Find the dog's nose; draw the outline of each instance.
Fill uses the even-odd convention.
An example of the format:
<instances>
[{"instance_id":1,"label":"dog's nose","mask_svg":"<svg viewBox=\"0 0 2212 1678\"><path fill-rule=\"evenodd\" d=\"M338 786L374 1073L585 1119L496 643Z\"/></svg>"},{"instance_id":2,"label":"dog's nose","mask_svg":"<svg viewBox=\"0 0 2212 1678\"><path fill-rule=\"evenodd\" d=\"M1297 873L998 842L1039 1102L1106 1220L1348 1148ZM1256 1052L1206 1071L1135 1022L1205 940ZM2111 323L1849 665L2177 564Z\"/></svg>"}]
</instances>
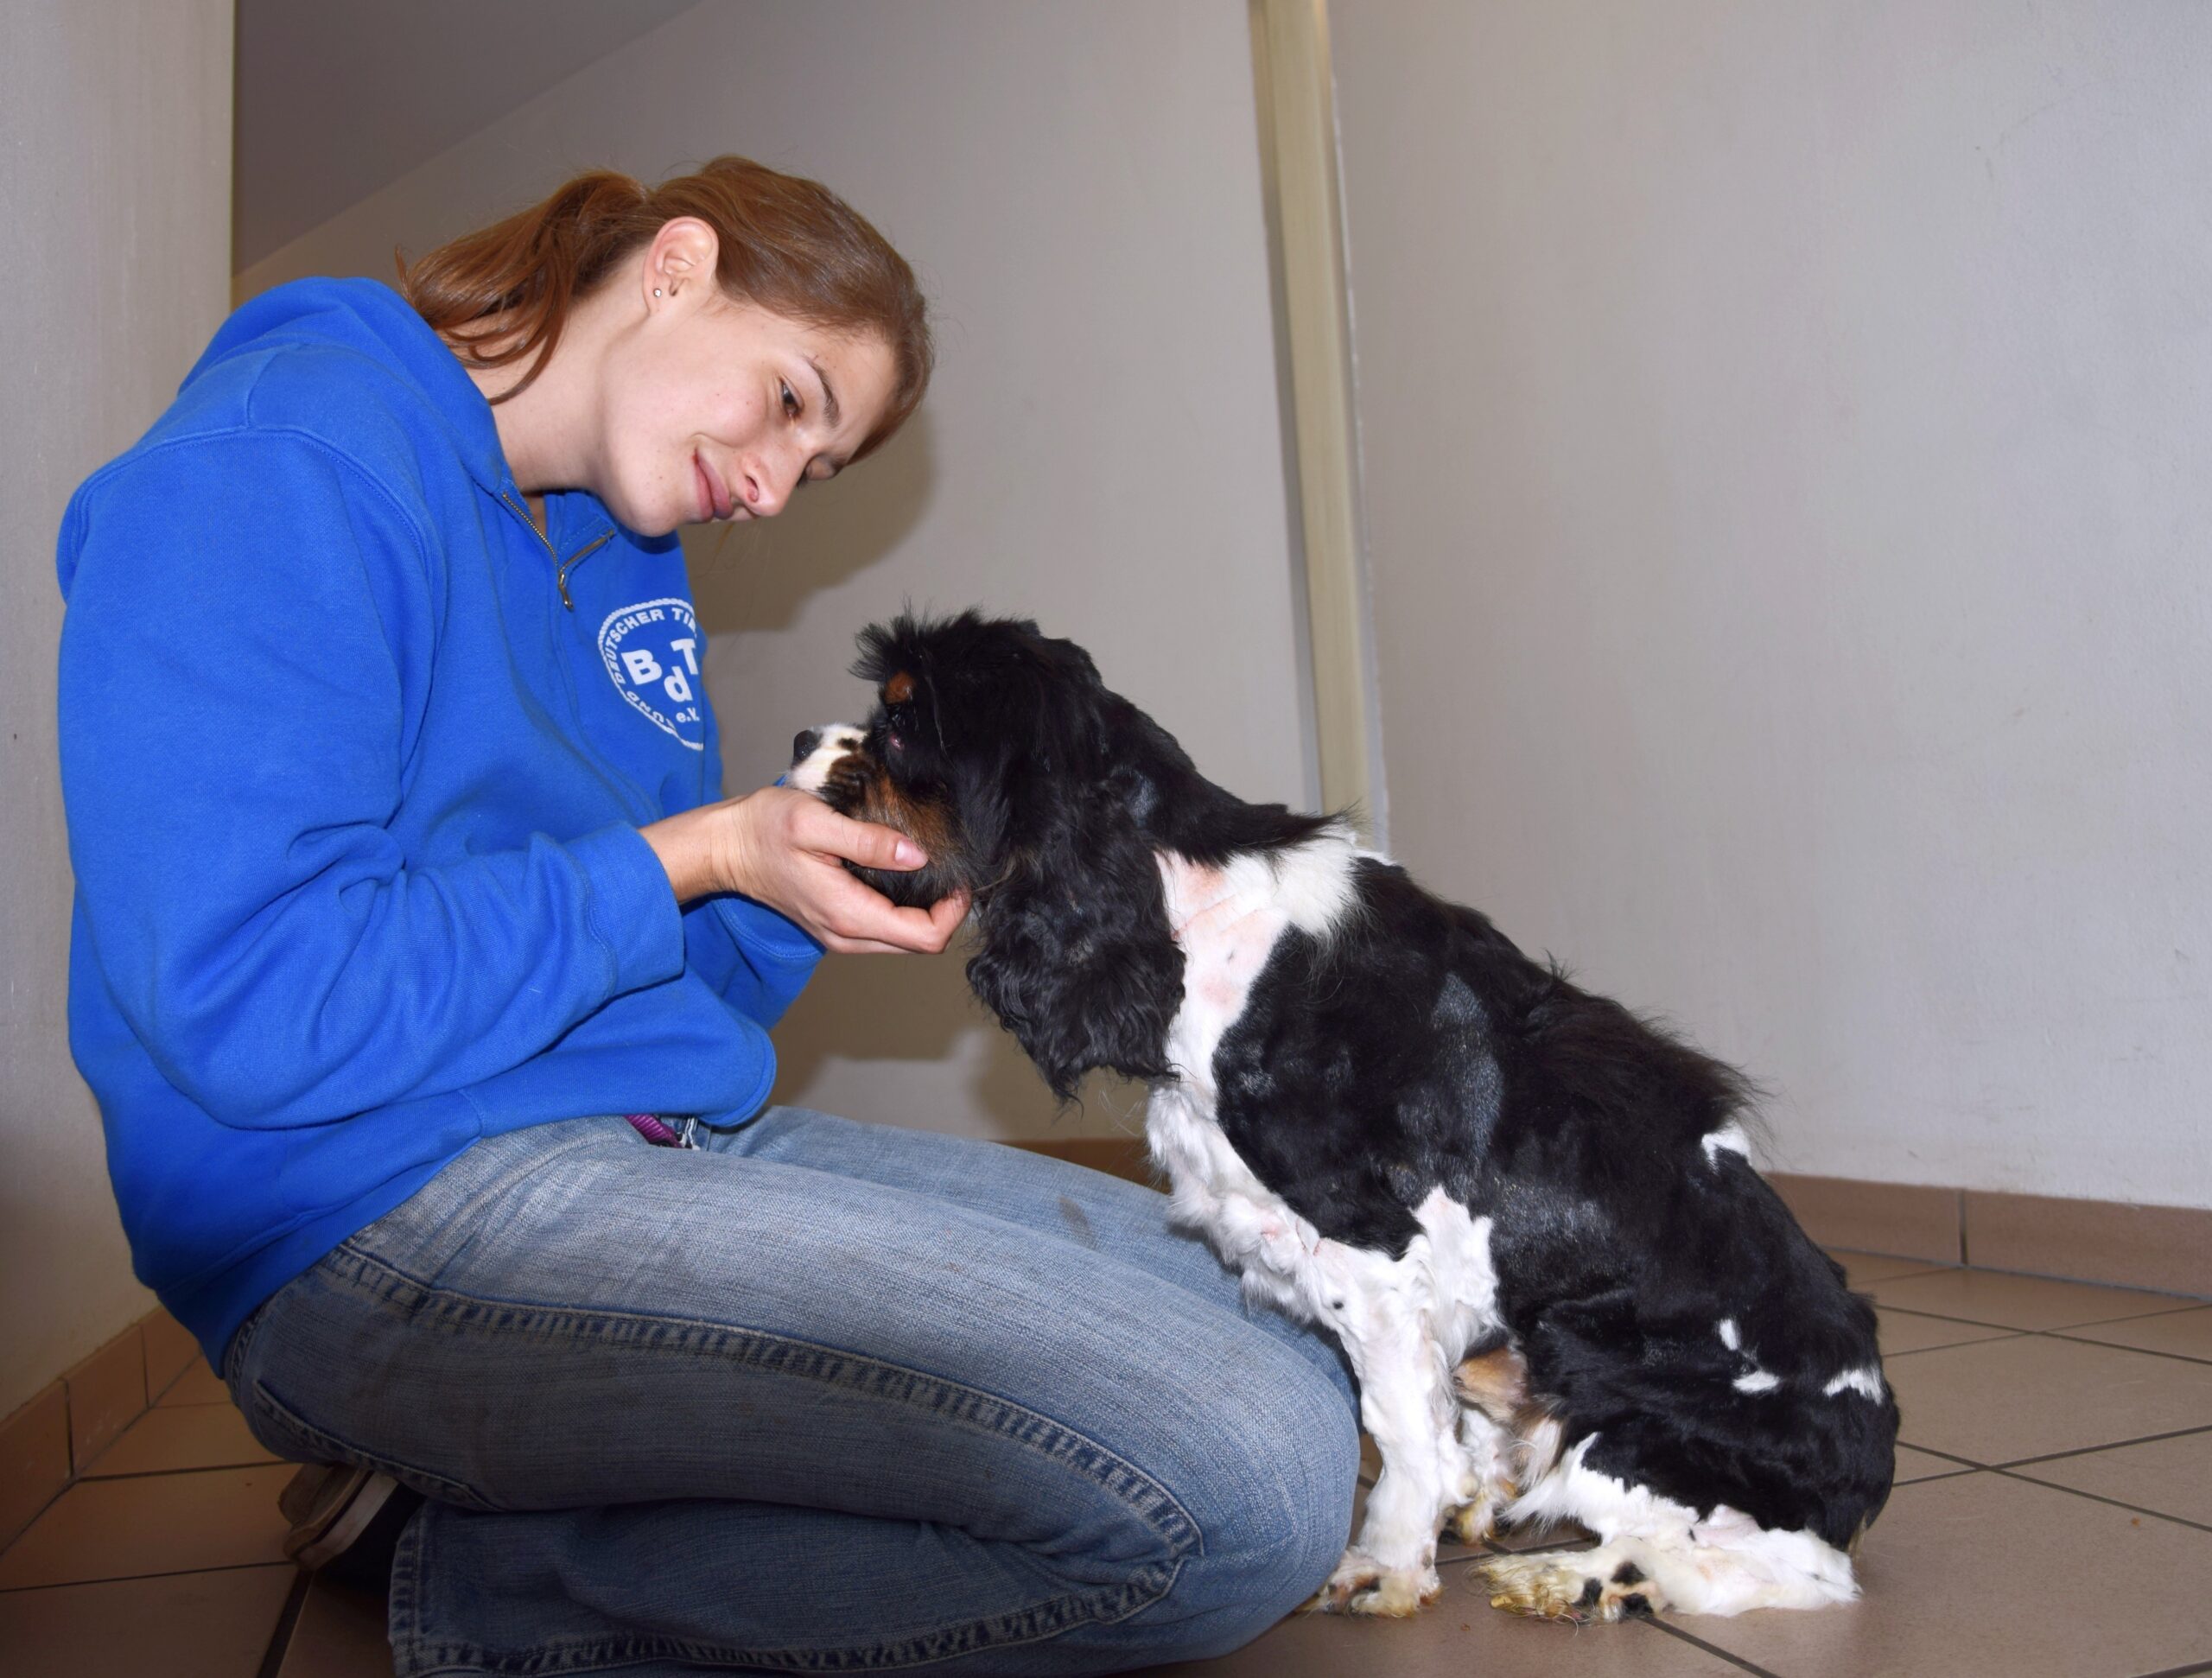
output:
<instances>
[{"instance_id":1,"label":"dog's nose","mask_svg":"<svg viewBox=\"0 0 2212 1678\"><path fill-rule=\"evenodd\" d=\"M794 765L802 762L814 752L822 739L820 729L805 729L798 732L794 738L792 761Z\"/></svg>"}]
</instances>

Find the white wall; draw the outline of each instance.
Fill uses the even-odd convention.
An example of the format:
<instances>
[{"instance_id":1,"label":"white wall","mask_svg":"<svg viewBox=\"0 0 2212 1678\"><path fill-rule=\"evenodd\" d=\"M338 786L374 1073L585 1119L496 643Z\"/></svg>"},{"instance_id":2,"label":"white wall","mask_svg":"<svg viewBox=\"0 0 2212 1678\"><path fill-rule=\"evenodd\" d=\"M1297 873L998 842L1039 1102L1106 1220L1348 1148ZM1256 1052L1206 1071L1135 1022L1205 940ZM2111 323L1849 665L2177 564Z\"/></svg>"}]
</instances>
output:
<instances>
[{"instance_id":1,"label":"white wall","mask_svg":"<svg viewBox=\"0 0 2212 1678\"><path fill-rule=\"evenodd\" d=\"M1820 1173L2190 1205L2212 1204L2212 10L2191 0L2009 1L1338 0L1332 10L1358 390L1395 846L1418 871L1637 1007L1663 1009L1775 1087L1776 1163Z\"/></svg>"},{"instance_id":2,"label":"white wall","mask_svg":"<svg viewBox=\"0 0 2212 1678\"><path fill-rule=\"evenodd\" d=\"M389 274L395 241L416 252L544 193L576 168L607 163L654 180L690 161L731 149L826 181L879 225L918 267L938 313L940 372L923 412L892 446L779 520L703 541L691 565L734 789L779 773L798 727L857 715L868 696L846 673L855 630L902 605L1021 610L1090 646L1109 681L1154 711L1216 778L1251 797L1305 804L1313 797L1308 704L1299 678L1248 21L1243 0L1101 0L1042 6L1015 0L709 1L470 138L238 276L238 296L311 271ZM1058 1124L1036 1077L967 996L957 957L833 959L778 1034L785 1065L779 1096L860 1116L1006 1137L1109 1131L1134 1098L1111 1090Z\"/></svg>"},{"instance_id":3,"label":"white wall","mask_svg":"<svg viewBox=\"0 0 2212 1678\"><path fill-rule=\"evenodd\" d=\"M124 0L19 1L0 13L0 197L10 231L0 243L0 508L5 508L5 563L0 563L0 1416L124 1328L153 1303L133 1279L110 1191L97 1109L68 1057L64 1007L72 882L60 795L54 734L54 656L63 607L54 572L54 545L66 499L86 474L131 443L161 411L224 313L228 267L232 41L230 0L179 0L153 7Z\"/></svg>"}]
</instances>

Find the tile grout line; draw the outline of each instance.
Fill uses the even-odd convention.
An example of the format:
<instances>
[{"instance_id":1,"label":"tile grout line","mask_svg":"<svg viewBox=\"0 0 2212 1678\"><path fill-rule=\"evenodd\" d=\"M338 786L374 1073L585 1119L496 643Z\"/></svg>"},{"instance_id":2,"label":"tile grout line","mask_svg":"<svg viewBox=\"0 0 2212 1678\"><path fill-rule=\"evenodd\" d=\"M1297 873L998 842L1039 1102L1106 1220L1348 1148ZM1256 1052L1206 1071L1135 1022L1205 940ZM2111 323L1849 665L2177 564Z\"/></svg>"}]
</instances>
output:
<instances>
[{"instance_id":1,"label":"tile grout line","mask_svg":"<svg viewBox=\"0 0 2212 1678\"><path fill-rule=\"evenodd\" d=\"M2178 1295L2166 1295L2181 1302L2177 1305L2126 1317L2097 1319L2094 1322L2066 1325L2075 1327L2112 1325L2115 1323L2140 1320L2178 1315L2189 1311L2203 1310L2212 1306L2212 1301L2194 1296ZM2082 1284L2085 1286L2101 1286L2097 1284Z\"/></svg>"},{"instance_id":2,"label":"tile grout line","mask_svg":"<svg viewBox=\"0 0 2212 1678\"><path fill-rule=\"evenodd\" d=\"M1955 1351L1980 1345L1993 1345L2011 1338L2032 1338L2034 1331L2001 1331L1975 1340L1967 1340L1893 1352L1882 1352L1882 1361L1885 1364L1900 1358L1919 1356L1939 1351ZM1995 1326L1987 1325L1968 1325L1961 1323L1958 1325Z\"/></svg>"},{"instance_id":3,"label":"tile grout line","mask_svg":"<svg viewBox=\"0 0 2212 1678\"><path fill-rule=\"evenodd\" d=\"M2212 1660L2174 1668L2164 1668L2155 1672L2139 1675L2139 1678L2193 1678L2194 1675L2212 1673Z\"/></svg>"},{"instance_id":4,"label":"tile grout line","mask_svg":"<svg viewBox=\"0 0 2212 1678\"><path fill-rule=\"evenodd\" d=\"M41 1590L75 1588L80 1586L251 1570L264 1567L296 1566L285 1558L275 1560L220 1565L208 1567L161 1570L83 1579L50 1580L37 1584L0 1587L0 1598Z\"/></svg>"},{"instance_id":5,"label":"tile grout line","mask_svg":"<svg viewBox=\"0 0 2212 1678\"><path fill-rule=\"evenodd\" d=\"M1662 1631L1760 1678L1776 1678L1776 1675L1741 1657L1680 1629L1664 1619L1656 1618L1648 1622Z\"/></svg>"},{"instance_id":6,"label":"tile grout line","mask_svg":"<svg viewBox=\"0 0 2212 1678\"><path fill-rule=\"evenodd\" d=\"M2135 1352L2202 1365L2212 1364L2212 1357L2201 1357L2188 1354L2092 1339L2069 1330L2037 1331L2045 1338L2063 1340L2074 1344L2103 1348L2108 1350ZM2081 1326L2110 1325L2087 1325Z\"/></svg>"},{"instance_id":7,"label":"tile grout line","mask_svg":"<svg viewBox=\"0 0 2212 1678\"><path fill-rule=\"evenodd\" d=\"M304 1569L297 1573L281 1608L255 1678L279 1678L314 1576Z\"/></svg>"},{"instance_id":8,"label":"tile grout line","mask_svg":"<svg viewBox=\"0 0 2212 1678\"><path fill-rule=\"evenodd\" d=\"M2097 1323L2037 1329L2026 1329L1885 1305L1877 1302L1881 1309L1924 1320L1979 1327L1999 1331L1981 1339L1883 1353L1884 1362L1940 1351L1953 1351L1972 1346L1994 1344L2009 1338L2039 1338L2112 1351L2129 1352L2203 1365L2212 1363L2212 1358L2088 1338L2077 1332L2077 1329L2152 1319L2142 1318L2118 1319ZM2151 1313L2152 1318L2177 1313Z\"/></svg>"},{"instance_id":9,"label":"tile grout line","mask_svg":"<svg viewBox=\"0 0 2212 1678\"><path fill-rule=\"evenodd\" d=\"M1958 1464L1963 1468L1979 1471L1987 1471L1992 1465L1960 1456L1955 1453L1900 1439L1898 1444Z\"/></svg>"},{"instance_id":10,"label":"tile grout line","mask_svg":"<svg viewBox=\"0 0 2212 1678\"><path fill-rule=\"evenodd\" d=\"M235 1471L239 1469L270 1468L288 1465L296 1468L299 1465L284 1459L261 1458L246 1461L203 1464L174 1468L131 1471L83 1477L77 1484L118 1483L144 1478L172 1477L180 1475Z\"/></svg>"},{"instance_id":11,"label":"tile grout line","mask_svg":"<svg viewBox=\"0 0 2212 1678\"><path fill-rule=\"evenodd\" d=\"M2063 1334L2093 1326L2114 1326L2123 1324L2156 1320L2208 1308L2205 1302L2193 1300L2175 1309L2153 1311L2123 1316L2037 1326L2027 1326L1976 1319L1892 1302L1868 1294L1878 1308L1897 1313L1980 1326L2010 1330L2017 1333Z\"/></svg>"},{"instance_id":12,"label":"tile grout line","mask_svg":"<svg viewBox=\"0 0 2212 1678\"><path fill-rule=\"evenodd\" d=\"M2212 1432L2212 1423L2124 1440L2107 1444L2047 1453L1986 1465L1993 1468L2012 1469L2120 1449L2131 1446Z\"/></svg>"},{"instance_id":13,"label":"tile grout line","mask_svg":"<svg viewBox=\"0 0 2212 1678\"><path fill-rule=\"evenodd\" d=\"M189 1361L156 1392L149 1386L145 1402L120 1429L81 1469L75 1461L72 1399L66 1376L55 1377L64 1384L63 1409L64 1426L71 1431L67 1446L68 1471L60 1485L41 1502L19 1529L0 1540L0 1557L3 1555L27 1535L69 1491L89 1478L84 1470L96 1464L192 1372ZM124 1334L137 1332L141 1338L141 1370L144 1369L146 1325L163 1311L159 1306L137 1320ZM117 1341L111 1341L92 1356L103 1356Z\"/></svg>"},{"instance_id":14,"label":"tile grout line","mask_svg":"<svg viewBox=\"0 0 2212 1678\"><path fill-rule=\"evenodd\" d=\"M2103 1503L2132 1513L2208 1533L2212 1533L2210 1525L2079 1489L2043 1481L2002 1468L1991 1468L1988 1471L2019 1483L2030 1484Z\"/></svg>"}]
</instances>

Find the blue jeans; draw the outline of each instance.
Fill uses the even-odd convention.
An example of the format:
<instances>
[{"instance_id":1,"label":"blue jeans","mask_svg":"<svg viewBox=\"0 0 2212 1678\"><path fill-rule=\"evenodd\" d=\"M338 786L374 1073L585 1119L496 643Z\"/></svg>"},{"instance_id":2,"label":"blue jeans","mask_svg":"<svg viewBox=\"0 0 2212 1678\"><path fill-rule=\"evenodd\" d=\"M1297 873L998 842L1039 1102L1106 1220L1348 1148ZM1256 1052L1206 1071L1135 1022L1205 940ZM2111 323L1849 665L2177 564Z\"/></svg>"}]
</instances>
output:
<instances>
[{"instance_id":1,"label":"blue jeans","mask_svg":"<svg viewBox=\"0 0 2212 1678\"><path fill-rule=\"evenodd\" d=\"M235 1337L225 1373L258 1437L285 1456L382 1467L430 1498L401 1535L389 1609L398 1674L759 1671L1052 1674L1106 1673L1225 1652L1256 1636L1320 1586L1346 1541L1357 1465L1356 1402L1334 1344L1254 1306L1199 1242L1166 1228L1164 1196L1014 1148L775 1109L696 1152L650 1147L619 1116L550 1124L479 1142L417 1194L279 1291Z\"/></svg>"}]
</instances>

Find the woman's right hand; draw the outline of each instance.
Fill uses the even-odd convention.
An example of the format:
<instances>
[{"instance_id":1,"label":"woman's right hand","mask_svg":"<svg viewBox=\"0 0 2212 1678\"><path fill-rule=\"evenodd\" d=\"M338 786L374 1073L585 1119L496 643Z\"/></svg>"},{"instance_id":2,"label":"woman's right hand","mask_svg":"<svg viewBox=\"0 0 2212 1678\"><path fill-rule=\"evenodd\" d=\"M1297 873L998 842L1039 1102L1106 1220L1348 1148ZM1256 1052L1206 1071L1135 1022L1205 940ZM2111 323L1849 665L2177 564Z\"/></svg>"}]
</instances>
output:
<instances>
[{"instance_id":1,"label":"woman's right hand","mask_svg":"<svg viewBox=\"0 0 2212 1678\"><path fill-rule=\"evenodd\" d=\"M847 860L872 868L903 872L922 866L928 858L916 842L893 829L847 817L810 794L774 786L658 821L639 829L664 866L679 904L717 892L735 891L778 910L830 950L842 953L936 952L946 947L969 906L964 893L943 899L929 910L899 907L858 880L842 865Z\"/></svg>"}]
</instances>

